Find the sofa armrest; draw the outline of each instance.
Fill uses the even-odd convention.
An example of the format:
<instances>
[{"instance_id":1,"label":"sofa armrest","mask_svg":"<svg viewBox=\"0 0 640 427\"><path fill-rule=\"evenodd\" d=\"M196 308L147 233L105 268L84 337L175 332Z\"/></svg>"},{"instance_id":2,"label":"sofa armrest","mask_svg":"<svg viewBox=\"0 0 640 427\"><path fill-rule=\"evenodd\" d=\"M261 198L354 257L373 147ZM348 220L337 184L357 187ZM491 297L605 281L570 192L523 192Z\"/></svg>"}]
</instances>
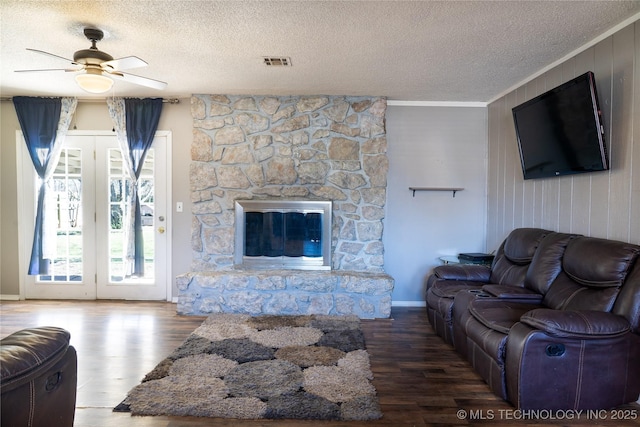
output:
<instances>
[{"instance_id":1,"label":"sofa armrest","mask_svg":"<svg viewBox=\"0 0 640 427\"><path fill-rule=\"evenodd\" d=\"M19 331L0 340L0 417L2 426L61 427L72 427L74 423L77 383L77 354L74 347L69 344L70 333L65 330L55 327L38 327Z\"/></svg>"},{"instance_id":2,"label":"sofa armrest","mask_svg":"<svg viewBox=\"0 0 640 427\"><path fill-rule=\"evenodd\" d=\"M475 281L487 283L490 278L491 270L485 266L470 264L454 264L452 265L448 264L435 267L433 273L438 279L453 280Z\"/></svg>"},{"instance_id":3,"label":"sofa armrest","mask_svg":"<svg viewBox=\"0 0 640 427\"><path fill-rule=\"evenodd\" d=\"M529 289L517 286L493 284L483 285L482 290L489 295L502 299L515 299L532 303L541 303L544 296Z\"/></svg>"},{"instance_id":4,"label":"sofa armrest","mask_svg":"<svg viewBox=\"0 0 640 427\"><path fill-rule=\"evenodd\" d=\"M544 331L534 328L522 322L518 322L510 329L506 345L505 374L509 401L519 409L576 410L606 409L635 401L640 393L640 366L637 362L640 357L640 336L630 333L614 336L602 336L598 339L565 338L550 335Z\"/></svg>"},{"instance_id":5,"label":"sofa armrest","mask_svg":"<svg viewBox=\"0 0 640 427\"><path fill-rule=\"evenodd\" d=\"M62 357L69 347L70 334L66 330L55 327L41 327L21 330L1 340L0 361L2 368L0 381L5 389L14 382L27 383L32 380L32 375L47 369L47 365L55 364Z\"/></svg>"},{"instance_id":6,"label":"sofa armrest","mask_svg":"<svg viewBox=\"0 0 640 427\"><path fill-rule=\"evenodd\" d=\"M579 311L544 309L536 309L526 313L520 318L520 322L534 328L542 331L551 336L568 338L589 339L593 339L610 338L630 333L630 326L628 322L625 318L611 313L596 311Z\"/></svg>"}]
</instances>

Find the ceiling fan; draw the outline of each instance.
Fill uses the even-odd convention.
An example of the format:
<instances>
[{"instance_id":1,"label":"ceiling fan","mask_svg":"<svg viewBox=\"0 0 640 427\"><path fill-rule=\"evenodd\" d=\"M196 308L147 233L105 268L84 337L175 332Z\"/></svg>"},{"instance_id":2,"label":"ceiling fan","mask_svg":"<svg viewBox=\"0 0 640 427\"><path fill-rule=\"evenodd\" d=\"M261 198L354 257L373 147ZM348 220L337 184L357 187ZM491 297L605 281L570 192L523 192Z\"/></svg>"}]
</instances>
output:
<instances>
[{"instance_id":1,"label":"ceiling fan","mask_svg":"<svg viewBox=\"0 0 640 427\"><path fill-rule=\"evenodd\" d=\"M73 60L41 50L27 48L27 50L69 61L74 68L17 70L15 71L20 72L64 71L77 73L75 80L81 88L92 93L102 93L108 91L113 84L113 78L148 87L161 90L167 87L167 83L160 81L124 72L121 70L143 67L148 65L145 61L135 56L131 56L115 59L107 53L98 49L96 43L104 38L103 30L94 28L84 28L83 33L91 43L91 48L76 51L73 56Z\"/></svg>"}]
</instances>

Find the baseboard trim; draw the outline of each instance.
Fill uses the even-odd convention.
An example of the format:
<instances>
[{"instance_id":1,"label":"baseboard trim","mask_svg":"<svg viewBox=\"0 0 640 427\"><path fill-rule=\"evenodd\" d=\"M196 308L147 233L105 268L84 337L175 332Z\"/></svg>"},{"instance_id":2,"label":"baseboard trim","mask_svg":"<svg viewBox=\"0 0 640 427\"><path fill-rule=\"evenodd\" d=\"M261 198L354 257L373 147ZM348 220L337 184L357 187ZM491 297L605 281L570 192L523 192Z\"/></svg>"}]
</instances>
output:
<instances>
[{"instance_id":1,"label":"baseboard trim","mask_svg":"<svg viewBox=\"0 0 640 427\"><path fill-rule=\"evenodd\" d=\"M4 294L0 294L0 301L4 300L5 301L18 301L20 300L20 296L18 295L12 295Z\"/></svg>"},{"instance_id":2,"label":"baseboard trim","mask_svg":"<svg viewBox=\"0 0 640 427\"><path fill-rule=\"evenodd\" d=\"M392 307L426 307L426 301L394 301L396 300L392 301Z\"/></svg>"}]
</instances>

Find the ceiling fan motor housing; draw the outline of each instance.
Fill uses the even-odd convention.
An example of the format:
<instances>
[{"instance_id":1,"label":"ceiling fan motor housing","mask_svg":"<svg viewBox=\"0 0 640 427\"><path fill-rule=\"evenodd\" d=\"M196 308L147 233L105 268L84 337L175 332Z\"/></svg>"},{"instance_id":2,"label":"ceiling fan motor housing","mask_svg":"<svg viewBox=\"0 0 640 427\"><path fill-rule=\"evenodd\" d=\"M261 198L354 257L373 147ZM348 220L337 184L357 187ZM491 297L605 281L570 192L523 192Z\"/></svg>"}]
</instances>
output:
<instances>
[{"instance_id":1,"label":"ceiling fan motor housing","mask_svg":"<svg viewBox=\"0 0 640 427\"><path fill-rule=\"evenodd\" d=\"M74 62L81 64L94 64L98 65L104 62L108 61L113 60L112 56L106 53L96 49L83 49L75 52L73 58Z\"/></svg>"}]
</instances>

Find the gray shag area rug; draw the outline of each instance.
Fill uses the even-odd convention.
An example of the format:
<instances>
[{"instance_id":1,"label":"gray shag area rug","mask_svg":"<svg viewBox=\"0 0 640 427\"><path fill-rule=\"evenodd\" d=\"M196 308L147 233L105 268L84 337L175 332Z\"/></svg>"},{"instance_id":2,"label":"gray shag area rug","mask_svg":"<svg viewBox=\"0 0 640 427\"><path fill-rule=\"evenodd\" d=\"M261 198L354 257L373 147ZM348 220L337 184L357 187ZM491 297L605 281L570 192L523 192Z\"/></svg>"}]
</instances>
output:
<instances>
[{"instance_id":1,"label":"gray shag area rug","mask_svg":"<svg viewBox=\"0 0 640 427\"><path fill-rule=\"evenodd\" d=\"M371 382L373 378L359 319L355 316L252 316L240 314L214 314L209 317L176 349L150 372L145 377L113 411L145 416L160 415L255 419L371 420L382 417L374 387Z\"/></svg>"}]
</instances>

